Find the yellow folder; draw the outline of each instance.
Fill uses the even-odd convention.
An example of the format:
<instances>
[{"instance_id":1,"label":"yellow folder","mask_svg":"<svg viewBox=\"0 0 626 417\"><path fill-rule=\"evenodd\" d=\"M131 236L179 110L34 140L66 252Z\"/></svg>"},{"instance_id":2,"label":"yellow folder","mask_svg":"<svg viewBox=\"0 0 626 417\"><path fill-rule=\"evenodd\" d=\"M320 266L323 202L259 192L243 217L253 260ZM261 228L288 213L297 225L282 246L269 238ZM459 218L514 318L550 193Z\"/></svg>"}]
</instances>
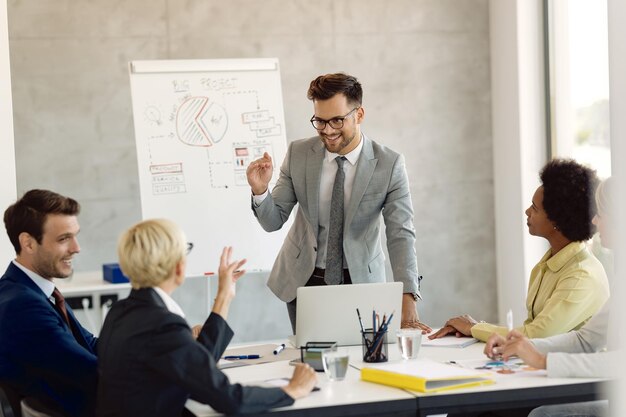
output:
<instances>
[{"instance_id":1,"label":"yellow folder","mask_svg":"<svg viewBox=\"0 0 626 417\"><path fill-rule=\"evenodd\" d=\"M361 369L361 380L427 393L432 392L437 392L483 385L493 384L494 380L487 375L466 369L425 359L420 359L365 367Z\"/></svg>"}]
</instances>

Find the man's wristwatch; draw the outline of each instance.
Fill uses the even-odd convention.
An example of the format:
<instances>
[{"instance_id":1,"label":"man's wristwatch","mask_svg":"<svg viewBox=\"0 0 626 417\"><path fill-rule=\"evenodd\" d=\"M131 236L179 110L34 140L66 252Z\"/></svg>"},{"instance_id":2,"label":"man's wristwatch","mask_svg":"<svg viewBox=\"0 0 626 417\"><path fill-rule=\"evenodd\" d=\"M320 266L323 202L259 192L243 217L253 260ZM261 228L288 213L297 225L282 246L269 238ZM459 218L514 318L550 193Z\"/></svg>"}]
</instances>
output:
<instances>
[{"instance_id":1,"label":"man's wristwatch","mask_svg":"<svg viewBox=\"0 0 626 417\"><path fill-rule=\"evenodd\" d=\"M417 302L420 297L419 297L417 293L406 293L404 294L409 294L413 297L414 301L416 301Z\"/></svg>"}]
</instances>

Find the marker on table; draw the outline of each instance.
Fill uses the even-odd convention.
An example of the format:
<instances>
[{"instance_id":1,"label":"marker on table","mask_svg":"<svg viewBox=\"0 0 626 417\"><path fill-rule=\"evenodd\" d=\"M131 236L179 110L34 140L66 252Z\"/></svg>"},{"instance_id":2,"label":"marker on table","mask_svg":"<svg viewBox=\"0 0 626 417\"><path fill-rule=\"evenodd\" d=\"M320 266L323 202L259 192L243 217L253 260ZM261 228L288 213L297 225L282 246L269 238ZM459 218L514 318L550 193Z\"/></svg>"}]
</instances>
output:
<instances>
[{"instance_id":1,"label":"marker on table","mask_svg":"<svg viewBox=\"0 0 626 417\"><path fill-rule=\"evenodd\" d=\"M284 343L279 345L273 350L273 354L275 355L278 355L281 351L285 349L285 345Z\"/></svg>"},{"instance_id":2,"label":"marker on table","mask_svg":"<svg viewBox=\"0 0 626 417\"><path fill-rule=\"evenodd\" d=\"M240 355L226 356L222 359L229 360L236 360L255 359L259 359L261 356L257 354L252 354L248 355Z\"/></svg>"}]
</instances>

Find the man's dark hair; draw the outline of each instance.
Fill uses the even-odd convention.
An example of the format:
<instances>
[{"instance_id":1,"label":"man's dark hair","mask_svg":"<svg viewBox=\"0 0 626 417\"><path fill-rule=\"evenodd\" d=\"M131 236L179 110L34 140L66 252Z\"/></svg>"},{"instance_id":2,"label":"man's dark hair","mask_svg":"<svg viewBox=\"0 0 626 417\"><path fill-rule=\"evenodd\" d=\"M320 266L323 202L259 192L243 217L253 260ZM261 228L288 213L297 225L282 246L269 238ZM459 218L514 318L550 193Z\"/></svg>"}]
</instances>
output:
<instances>
[{"instance_id":1,"label":"man's dark hair","mask_svg":"<svg viewBox=\"0 0 626 417\"><path fill-rule=\"evenodd\" d=\"M79 214L80 210L80 206L78 202L73 199L61 195L51 191L35 189L29 191L22 196L23 197L5 210L4 217L4 222L8 236L18 256L21 251L19 240L19 235L24 232L29 233L40 245L43 237L43 227L48 214L57 214L75 216Z\"/></svg>"},{"instance_id":2,"label":"man's dark hair","mask_svg":"<svg viewBox=\"0 0 626 417\"><path fill-rule=\"evenodd\" d=\"M327 100L339 93L343 94L347 99L349 104L361 106L362 102L362 96L363 94L361 85L355 77L342 73L328 74L322 75L311 81L307 94L308 99L313 100Z\"/></svg>"},{"instance_id":3,"label":"man's dark hair","mask_svg":"<svg viewBox=\"0 0 626 417\"><path fill-rule=\"evenodd\" d=\"M544 166L540 173L540 178L544 189L543 206L548 218L552 220L565 237L572 241L582 241L590 239L595 231L595 227L591 222L596 213L595 191L599 183L595 170L584 166L571 159L553 159Z\"/></svg>"}]
</instances>

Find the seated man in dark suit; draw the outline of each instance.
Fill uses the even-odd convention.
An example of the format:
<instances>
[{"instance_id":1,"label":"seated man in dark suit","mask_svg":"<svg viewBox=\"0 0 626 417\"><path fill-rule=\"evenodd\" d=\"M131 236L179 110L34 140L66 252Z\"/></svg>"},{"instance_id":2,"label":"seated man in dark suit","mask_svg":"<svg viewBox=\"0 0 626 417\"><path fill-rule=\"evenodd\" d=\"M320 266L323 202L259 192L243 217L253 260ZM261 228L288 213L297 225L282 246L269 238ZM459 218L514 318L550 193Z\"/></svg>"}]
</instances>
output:
<instances>
[{"instance_id":1,"label":"seated man in dark suit","mask_svg":"<svg viewBox=\"0 0 626 417\"><path fill-rule=\"evenodd\" d=\"M80 208L79 204L74 200L46 190L31 190L4 212L4 222L10 240L16 251L16 258L10 264L0 280L0 384L7 386L23 397L31 397L48 408L66 416L90 416L94 415L97 377L96 354L96 338L82 327L54 284L52 278L67 278L73 273L72 262L74 257L80 250L77 239L80 227L77 218Z\"/></svg>"},{"instance_id":2,"label":"seated man in dark suit","mask_svg":"<svg viewBox=\"0 0 626 417\"><path fill-rule=\"evenodd\" d=\"M169 295L185 280L186 254L190 248L182 231L169 220L147 220L132 227L121 236L118 247L118 254L122 270L129 278L133 287L129 297L114 304L105 320L98 344L99 376L97 416L136 417L140 416L165 417L179 416L186 411L184 405L188 398L210 405L217 411L229 414L261 412L268 409L292 404L295 399L308 395L313 388L316 380L315 371L307 364L297 366L289 384L281 388L254 387L231 384L216 364L234 334L225 320L231 303L235 295L235 283L244 273L241 268L246 261L231 261L232 248L225 248L220 259L218 289L212 311L195 340L181 309Z\"/></svg>"}]
</instances>

